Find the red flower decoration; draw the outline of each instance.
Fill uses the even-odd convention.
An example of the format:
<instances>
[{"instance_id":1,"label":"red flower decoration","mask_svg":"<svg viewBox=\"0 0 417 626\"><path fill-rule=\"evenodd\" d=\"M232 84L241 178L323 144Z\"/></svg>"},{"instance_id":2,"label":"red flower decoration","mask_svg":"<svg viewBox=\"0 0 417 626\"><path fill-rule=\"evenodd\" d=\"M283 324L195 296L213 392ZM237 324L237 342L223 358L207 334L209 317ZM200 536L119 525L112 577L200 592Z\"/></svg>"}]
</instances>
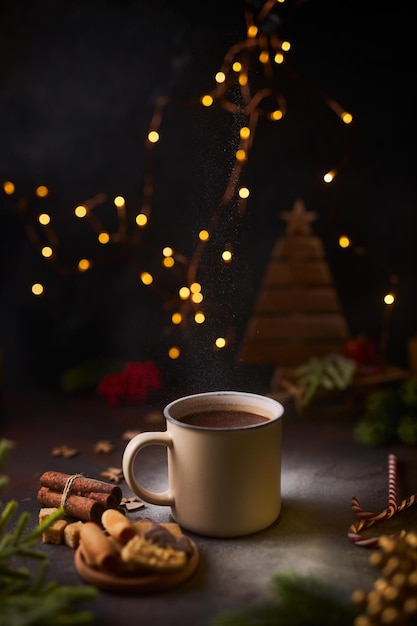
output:
<instances>
[{"instance_id":1,"label":"red flower decoration","mask_svg":"<svg viewBox=\"0 0 417 626\"><path fill-rule=\"evenodd\" d=\"M120 373L106 374L99 383L98 392L105 397L109 406L116 406L122 404L126 404L133 405L145 401L148 397L151 391L159 389L162 385L160 373L155 364L150 360L145 362L128 362Z\"/></svg>"}]
</instances>

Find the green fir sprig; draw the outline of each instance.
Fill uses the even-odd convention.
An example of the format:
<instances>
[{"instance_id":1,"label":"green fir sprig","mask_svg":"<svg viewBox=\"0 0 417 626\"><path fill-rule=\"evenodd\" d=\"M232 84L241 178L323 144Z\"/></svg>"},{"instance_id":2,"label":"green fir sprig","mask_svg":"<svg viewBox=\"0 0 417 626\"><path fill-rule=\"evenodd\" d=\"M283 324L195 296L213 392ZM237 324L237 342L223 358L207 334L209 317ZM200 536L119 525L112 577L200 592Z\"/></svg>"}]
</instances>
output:
<instances>
[{"instance_id":1,"label":"green fir sprig","mask_svg":"<svg viewBox=\"0 0 417 626\"><path fill-rule=\"evenodd\" d=\"M322 357L313 357L298 367L295 371L297 382L300 387L305 389L302 399L302 406L308 406L315 394L321 389L328 391L335 389L340 390L344 390L351 384L353 376L356 370L356 365L354 361L338 354L329 354Z\"/></svg>"},{"instance_id":2,"label":"green fir sprig","mask_svg":"<svg viewBox=\"0 0 417 626\"><path fill-rule=\"evenodd\" d=\"M14 499L5 504L0 501L0 626L63 626L87 624L94 622L94 618L91 612L74 608L80 603L94 598L98 592L93 586L61 586L54 582L46 582L45 579L48 563L47 555L36 547L42 535L47 528L64 515L64 510L60 508L40 524L36 525L33 529L29 529L30 517L29 512L22 512L16 519L18 504ZM3 471L4 462L13 444L3 438L0 442L0 471ZM0 475L0 486L7 484L8 478L4 475ZM35 568L28 569L29 563L36 564Z\"/></svg>"},{"instance_id":3,"label":"green fir sprig","mask_svg":"<svg viewBox=\"0 0 417 626\"><path fill-rule=\"evenodd\" d=\"M364 412L357 421L354 427L354 439L359 443L375 447L385 444L399 442L410 445L417 445L417 379L410 378L405 380L399 387L382 389L370 393L366 399Z\"/></svg>"},{"instance_id":4,"label":"green fir sprig","mask_svg":"<svg viewBox=\"0 0 417 626\"><path fill-rule=\"evenodd\" d=\"M357 607L351 602L346 602L343 598L341 590L312 576L306 576L291 572L276 573L271 579L270 590L270 599L256 605L233 611L222 613L214 619L213 626L351 626L359 613Z\"/></svg>"}]
</instances>

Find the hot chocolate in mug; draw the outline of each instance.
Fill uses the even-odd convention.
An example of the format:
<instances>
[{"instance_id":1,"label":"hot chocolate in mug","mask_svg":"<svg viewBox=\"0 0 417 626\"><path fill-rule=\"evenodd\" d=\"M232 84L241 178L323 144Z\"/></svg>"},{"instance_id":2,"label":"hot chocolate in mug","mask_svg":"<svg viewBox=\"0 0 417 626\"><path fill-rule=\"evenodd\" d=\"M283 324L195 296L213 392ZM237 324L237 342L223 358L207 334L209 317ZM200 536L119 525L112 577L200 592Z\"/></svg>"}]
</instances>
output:
<instances>
[{"instance_id":1,"label":"hot chocolate in mug","mask_svg":"<svg viewBox=\"0 0 417 626\"><path fill-rule=\"evenodd\" d=\"M182 527L198 534L216 537L234 537L255 533L270 526L279 516L281 507L281 424L284 408L280 403L266 396L238 391L218 391L193 394L176 399L165 407L166 431L139 433L127 444L123 456L123 471L125 479L133 492L146 502L156 505L170 506L173 519ZM167 450L168 489L161 492L152 492L142 485L135 469L135 459L142 449L150 445L165 445Z\"/></svg>"}]
</instances>

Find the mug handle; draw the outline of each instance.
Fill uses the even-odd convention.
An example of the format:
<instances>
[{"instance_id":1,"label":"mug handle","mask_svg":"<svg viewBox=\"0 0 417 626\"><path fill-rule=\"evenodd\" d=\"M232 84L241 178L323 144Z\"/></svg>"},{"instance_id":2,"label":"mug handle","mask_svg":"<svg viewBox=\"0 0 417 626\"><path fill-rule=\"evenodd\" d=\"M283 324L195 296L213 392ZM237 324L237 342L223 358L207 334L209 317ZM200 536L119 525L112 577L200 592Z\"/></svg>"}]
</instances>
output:
<instances>
[{"instance_id":1,"label":"mug handle","mask_svg":"<svg viewBox=\"0 0 417 626\"><path fill-rule=\"evenodd\" d=\"M122 462L123 475L126 481L133 492L147 502L152 504L173 506L174 502L173 494L169 488L162 492L152 492L141 485L136 479L133 470L135 459L140 450L149 445L163 445L168 448L172 448L173 442L167 430L166 432L153 432L141 433L135 436L127 445L124 452Z\"/></svg>"}]
</instances>

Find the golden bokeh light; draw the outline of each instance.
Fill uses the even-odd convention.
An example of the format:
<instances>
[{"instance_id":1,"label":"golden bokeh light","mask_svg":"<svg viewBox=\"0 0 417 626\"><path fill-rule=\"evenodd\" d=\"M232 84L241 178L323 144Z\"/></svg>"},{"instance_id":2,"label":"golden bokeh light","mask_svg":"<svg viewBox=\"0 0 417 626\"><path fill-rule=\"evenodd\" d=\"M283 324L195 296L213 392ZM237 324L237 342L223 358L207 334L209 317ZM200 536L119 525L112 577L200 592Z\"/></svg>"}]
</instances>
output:
<instances>
[{"instance_id":1,"label":"golden bokeh light","mask_svg":"<svg viewBox=\"0 0 417 626\"><path fill-rule=\"evenodd\" d=\"M172 360L178 359L181 353L180 348L176 346L173 346L169 348L168 352L169 358L174 359Z\"/></svg>"},{"instance_id":2,"label":"golden bokeh light","mask_svg":"<svg viewBox=\"0 0 417 626\"><path fill-rule=\"evenodd\" d=\"M153 144L158 142L160 137L158 132L154 130L153 130L148 133L148 141Z\"/></svg>"},{"instance_id":3,"label":"golden bokeh light","mask_svg":"<svg viewBox=\"0 0 417 626\"><path fill-rule=\"evenodd\" d=\"M173 324L178 325L182 323L183 317L181 313L179 312L174 312L171 317L171 320Z\"/></svg>"},{"instance_id":4,"label":"golden bokeh light","mask_svg":"<svg viewBox=\"0 0 417 626\"><path fill-rule=\"evenodd\" d=\"M175 259L171 256L169 257L164 257L162 261L163 266L167 268L170 268L174 266L175 264Z\"/></svg>"},{"instance_id":5,"label":"golden bokeh light","mask_svg":"<svg viewBox=\"0 0 417 626\"><path fill-rule=\"evenodd\" d=\"M79 271L83 272L88 270L89 269L90 269L91 264L89 260L84 258L82 259L80 259L78 263L78 267Z\"/></svg>"},{"instance_id":6,"label":"golden bokeh light","mask_svg":"<svg viewBox=\"0 0 417 626\"><path fill-rule=\"evenodd\" d=\"M283 118L283 114L281 110L277 109L270 113L269 117L272 121L276 121L281 119Z\"/></svg>"},{"instance_id":7,"label":"golden bokeh light","mask_svg":"<svg viewBox=\"0 0 417 626\"><path fill-rule=\"evenodd\" d=\"M206 241L208 240L210 236L208 231L206 230L201 230L199 233L199 239L202 241Z\"/></svg>"},{"instance_id":8,"label":"golden bokeh light","mask_svg":"<svg viewBox=\"0 0 417 626\"><path fill-rule=\"evenodd\" d=\"M339 237L339 246L342 248L348 248L350 245L350 239L345 235L343 235Z\"/></svg>"},{"instance_id":9,"label":"golden bokeh light","mask_svg":"<svg viewBox=\"0 0 417 626\"><path fill-rule=\"evenodd\" d=\"M87 207L83 205L78 205L74 210L76 217L80 218L84 218L87 214Z\"/></svg>"},{"instance_id":10,"label":"golden bokeh light","mask_svg":"<svg viewBox=\"0 0 417 626\"><path fill-rule=\"evenodd\" d=\"M119 208L125 206L125 201L124 197L119 195L114 198L114 205Z\"/></svg>"},{"instance_id":11,"label":"golden bokeh light","mask_svg":"<svg viewBox=\"0 0 417 626\"><path fill-rule=\"evenodd\" d=\"M53 251L51 247L49 246L44 246L41 251L42 256L46 257L44 258L48 258L52 257L53 253Z\"/></svg>"},{"instance_id":12,"label":"golden bokeh light","mask_svg":"<svg viewBox=\"0 0 417 626\"><path fill-rule=\"evenodd\" d=\"M105 244L109 243L110 239L110 237L108 233L104 231L102 232L100 232L98 236L98 240L101 244Z\"/></svg>"},{"instance_id":13,"label":"golden bokeh light","mask_svg":"<svg viewBox=\"0 0 417 626\"><path fill-rule=\"evenodd\" d=\"M224 348L226 345L226 339L223 337L217 337L215 341L215 346L220 349Z\"/></svg>"},{"instance_id":14,"label":"golden bokeh light","mask_svg":"<svg viewBox=\"0 0 417 626\"><path fill-rule=\"evenodd\" d=\"M140 227L144 227L147 224L148 220L147 216L143 213L140 213L136 216L135 220L136 224Z\"/></svg>"},{"instance_id":15,"label":"golden bokeh light","mask_svg":"<svg viewBox=\"0 0 417 626\"><path fill-rule=\"evenodd\" d=\"M204 94L200 99L201 104L206 107L211 107L214 101L212 96L208 94Z\"/></svg>"},{"instance_id":16,"label":"golden bokeh light","mask_svg":"<svg viewBox=\"0 0 417 626\"><path fill-rule=\"evenodd\" d=\"M141 273L140 278L143 284L146 285L151 285L153 281L153 276L148 272L146 271Z\"/></svg>"},{"instance_id":17,"label":"golden bokeh light","mask_svg":"<svg viewBox=\"0 0 417 626\"><path fill-rule=\"evenodd\" d=\"M205 322L205 316L203 312L201 311L195 312L194 319L197 324L201 324Z\"/></svg>"},{"instance_id":18,"label":"golden bokeh light","mask_svg":"<svg viewBox=\"0 0 417 626\"><path fill-rule=\"evenodd\" d=\"M323 181L328 184L332 182L334 179L336 175L336 172L334 171L328 171L323 177Z\"/></svg>"},{"instance_id":19,"label":"golden bokeh light","mask_svg":"<svg viewBox=\"0 0 417 626\"><path fill-rule=\"evenodd\" d=\"M200 304L203 300L203 295L201 292L191 293L191 301L196 304Z\"/></svg>"},{"instance_id":20,"label":"golden bokeh light","mask_svg":"<svg viewBox=\"0 0 417 626\"><path fill-rule=\"evenodd\" d=\"M44 226L49 224L51 220L49 215L45 213L43 213L38 216L38 220L40 224Z\"/></svg>"},{"instance_id":21,"label":"golden bokeh light","mask_svg":"<svg viewBox=\"0 0 417 626\"><path fill-rule=\"evenodd\" d=\"M36 189L35 191L35 195L40 198L44 198L45 197L49 194L49 190L47 186L43 185L39 185Z\"/></svg>"},{"instance_id":22,"label":"golden bokeh light","mask_svg":"<svg viewBox=\"0 0 417 626\"><path fill-rule=\"evenodd\" d=\"M31 288L32 293L37 296L43 295L44 291L44 288L42 284L40 283L34 283Z\"/></svg>"},{"instance_id":23,"label":"golden bokeh light","mask_svg":"<svg viewBox=\"0 0 417 626\"><path fill-rule=\"evenodd\" d=\"M9 181L5 181L2 186L4 191L6 194L7 195L12 195L15 191L15 186L13 182Z\"/></svg>"},{"instance_id":24,"label":"golden bokeh light","mask_svg":"<svg viewBox=\"0 0 417 626\"><path fill-rule=\"evenodd\" d=\"M178 293L181 300L186 300L189 298L190 294L190 289L186 286L184 286L179 289Z\"/></svg>"}]
</instances>

